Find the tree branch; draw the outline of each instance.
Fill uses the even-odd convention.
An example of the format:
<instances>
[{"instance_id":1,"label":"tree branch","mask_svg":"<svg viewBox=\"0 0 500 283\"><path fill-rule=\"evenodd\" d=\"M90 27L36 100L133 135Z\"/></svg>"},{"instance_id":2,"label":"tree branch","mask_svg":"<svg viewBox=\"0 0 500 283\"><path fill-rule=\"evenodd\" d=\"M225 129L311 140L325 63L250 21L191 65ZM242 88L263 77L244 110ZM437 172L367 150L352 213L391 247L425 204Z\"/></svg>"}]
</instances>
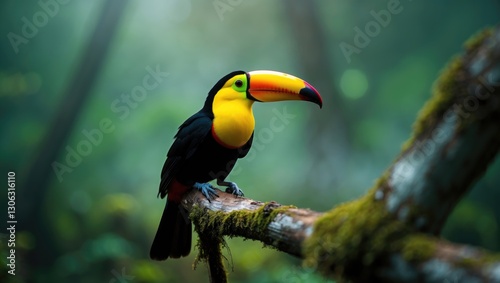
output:
<instances>
[{"instance_id":1,"label":"tree branch","mask_svg":"<svg viewBox=\"0 0 500 283\"><path fill-rule=\"evenodd\" d=\"M307 241L314 247L313 258L316 262L307 264L316 268L328 276L336 278L343 276L358 282L433 282L473 282L500 282L500 255L493 255L485 251L470 246L453 244L437 238L414 232L405 228L400 221L394 221L385 215L386 226L372 220L380 217L380 213L372 210L383 210L380 202L373 202L373 195L369 195L359 200L341 205L326 214L279 204L275 202L264 203L250 199L239 197L219 191L220 197L210 202L198 191L193 190L184 197L182 205L189 211L199 234L205 237L207 242L216 247L223 236L236 236L256 240L282 251L301 258L306 258L303 248ZM315 223L323 225L325 221L339 225L331 231L331 224L324 235L310 239ZM351 215L360 222L353 226L365 227L367 231L358 230L360 235L352 234L348 230L357 231L348 222ZM215 251L211 248L209 253L205 254L211 271L220 269L210 264L210 256L214 262L221 259L214 256ZM338 258L343 262L339 264L331 258ZM223 281L211 279L212 283ZM388 241L383 244L382 239Z\"/></svg>"},{"instance_id":2,"label":"tree branch","mask_svg":"<svg viewBox=\"0 0 500 283\"><path fill-rule=\"evenodd\" d=\"M495 256L477 248L464 245L453 244L439 239L418 235L412 235L406 240L407 245L403 247L402 253L394 253L387 257L386 265L380 267L377 272L379 273L376 277L379 281L388 282L448 282L452 283L467 282L500 282L500 256ZM420 248L429 249L434 249L426 260L416 261L408 261L406 258L413 256L404 253L417 252Z\"/></svg>"},{"instance_id":3,"label":"tree branch","mask_svg":"<svg viewBox=\"0 0 500 283\"><path fill-rule=\"evenodd\" d=\"M220 197L210 202L200 193L194 190L183 198L182 204L190 213L192 218L196 225L200 227L197 232L202 231L208 231L218 237L223 236L238 236L260 241L268 245L273 246L282 251L298 257L302 257L302 242L311 234L314 221L323 214L306 209L298 209L292 206L283 206L275 202L264 203L250 199L238 197L218 190L219 196Z\"/></svg>"},{"instance_id":4,"label":"tree branch","mask_svg":"<svg viewBox=\"0 0 500 283\"><path fill-rule=\"evenodd\" d=\"M469 41L467 54L454 60L441 76L435 87L434 96L421 111L411 138L405 145L402 153L387 172L388 177L386 182L382 183L376 195L386 201L388 210L396 215L400 220L408 222L420 231L438 234L449 214L464 194L470 189L472 184L483 174L489 164L494 158L500 147L500 28L493 31L485 31Z\"/></svg>"},{"instance_id":5,"label":"tree branch","mask_svg":"<svg viewBox=\"0 0 500 283\"><path fill-rule=\"evenodd\" d=\"M184 197L182 204L189 212L199 237L200 260L208 261L213 282L225 282L226 277L221 258L220 247L224 236L237 236L260 241L279 250L304 259L305 265L314 268L326 276L338 279L346 279L356 282L447 282L500 282L500 256L469 246L449 243L431 235L438 233L451 210L472 184L485 170L500 148L500 28L482 33L467 43L467 54L454 60L441 76L436 85L434 95L421 112L411 138L404 147L400 155L366 195L356 200L342 204L325 213L281 205L274 202L264 203L219 192L220 197L210 202L194 189Z\"/></svg>"}]
</instances>

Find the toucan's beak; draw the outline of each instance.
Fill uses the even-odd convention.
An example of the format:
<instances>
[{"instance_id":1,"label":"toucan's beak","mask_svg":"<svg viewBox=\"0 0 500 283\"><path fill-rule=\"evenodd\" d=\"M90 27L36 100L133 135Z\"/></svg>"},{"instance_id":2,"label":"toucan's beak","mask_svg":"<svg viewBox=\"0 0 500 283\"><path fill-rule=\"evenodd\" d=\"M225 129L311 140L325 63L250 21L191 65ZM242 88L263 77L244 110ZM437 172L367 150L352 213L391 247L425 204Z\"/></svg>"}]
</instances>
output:
<instances>
[{"instance_id":1,"label":"toucan's beak","mask_svg":"<svg viewBox=\"0 0 500 283\"><path fill-rule=\"evenodd\" d=\"M272 71L254 71L248 72L249 80L249 87L247 95L249 99L262 102L268 102L288 100L303 100L312 102L322 107L322 99L318 91L313 86L301 79L288 74Z\"/></svg>"}]
</instances>

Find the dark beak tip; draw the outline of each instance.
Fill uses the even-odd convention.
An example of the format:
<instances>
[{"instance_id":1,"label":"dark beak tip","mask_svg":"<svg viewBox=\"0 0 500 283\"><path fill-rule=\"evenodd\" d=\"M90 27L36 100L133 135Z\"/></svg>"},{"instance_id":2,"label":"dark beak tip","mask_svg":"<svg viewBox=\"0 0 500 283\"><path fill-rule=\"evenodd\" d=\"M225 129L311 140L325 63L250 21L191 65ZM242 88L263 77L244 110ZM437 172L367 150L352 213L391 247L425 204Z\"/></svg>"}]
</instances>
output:
<instances>
[{"instance_id":1,"label":"dark beak tip","mask_svg":"<svg viewBox=\"0 0 500 283\"><path fill-rule=\"evenodd\" d=\"M306 83L306 87L302 88L299 93L305 100L312 102L318 105L320 108L321 109L323 105L322 99L319 93L315 88L310 85Z\"/></svg>"}]
</instances>

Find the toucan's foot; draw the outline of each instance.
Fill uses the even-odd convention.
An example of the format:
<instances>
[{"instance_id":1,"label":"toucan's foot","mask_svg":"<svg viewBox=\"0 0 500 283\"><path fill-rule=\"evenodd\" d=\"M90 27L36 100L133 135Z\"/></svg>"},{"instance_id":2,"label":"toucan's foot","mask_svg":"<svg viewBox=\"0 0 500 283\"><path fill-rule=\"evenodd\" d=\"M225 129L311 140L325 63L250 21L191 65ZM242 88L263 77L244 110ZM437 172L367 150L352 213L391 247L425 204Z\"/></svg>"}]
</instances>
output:
<instances>
[{"instance_id":1,"label":"toucan's foot","mask_svg":"<svg viewBox=\"0 0 500 283\"><path fill-rule=\"evenodd\" d=\"M206 197L209 202L219 196L216 191L214 187L211 184L207 183L200 183L196 182L193 186L193 188L197 189L199 191Z\"/></svg>"},{"instance_id":2,"label":"toucan's foot","mask_svg":"<svg viewBox=\"0 0 500 283\"><path fill-rule=\"evenodd\" d=\"M244 196L244 194L242 190L238 187L236 183L232 182L227 182L229 183L226 189L226 192L240 197Z\"/></svg>"}]
</instances>

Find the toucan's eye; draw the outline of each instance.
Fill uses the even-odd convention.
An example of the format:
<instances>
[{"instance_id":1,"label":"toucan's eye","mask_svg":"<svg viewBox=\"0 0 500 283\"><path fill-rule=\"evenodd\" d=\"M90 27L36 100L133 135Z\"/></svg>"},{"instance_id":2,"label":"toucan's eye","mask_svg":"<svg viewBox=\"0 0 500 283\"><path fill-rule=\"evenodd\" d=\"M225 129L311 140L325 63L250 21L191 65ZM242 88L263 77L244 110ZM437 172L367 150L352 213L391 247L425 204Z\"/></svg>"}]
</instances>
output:
<instances>
[{"instance_id":1,"label":"toucan's eye","mask_svg":"<svg viewBox=\"0 0 500 283\"><path fill-rule=\"evenodd\" d=\"M239 93L242 93L246 91L247 85L247 81L245 77L244 76L240 76L236 78L234 78L234 79L231 86L233 90Z\"/></svg>"}]
</instances>

